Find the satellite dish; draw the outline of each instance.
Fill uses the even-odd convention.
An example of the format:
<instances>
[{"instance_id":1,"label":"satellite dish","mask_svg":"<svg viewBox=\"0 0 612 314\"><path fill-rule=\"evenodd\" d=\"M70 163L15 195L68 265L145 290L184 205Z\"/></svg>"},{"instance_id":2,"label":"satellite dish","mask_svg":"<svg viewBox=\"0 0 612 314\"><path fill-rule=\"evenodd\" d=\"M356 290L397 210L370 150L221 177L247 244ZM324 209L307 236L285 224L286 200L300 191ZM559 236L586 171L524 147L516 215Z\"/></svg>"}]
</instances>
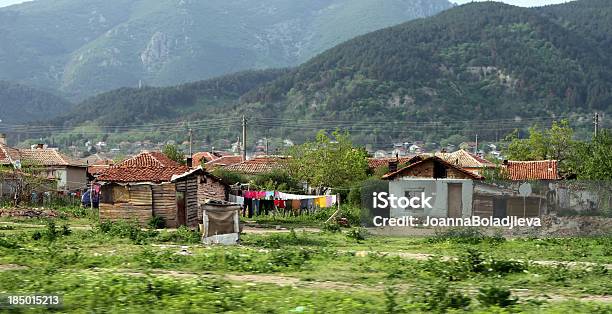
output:
<instances>
[{"instance_id":1,"label":"satellite dish","mask_svg":"<svg viewBox=\"0 0 612 314\"><path fill-rule=\"evenodd\" d=\"M525 182L519 186L519 194L524 197L526 197L530 196L532 192L532 188L530 183Z\"/></svg>"}]
</instances>

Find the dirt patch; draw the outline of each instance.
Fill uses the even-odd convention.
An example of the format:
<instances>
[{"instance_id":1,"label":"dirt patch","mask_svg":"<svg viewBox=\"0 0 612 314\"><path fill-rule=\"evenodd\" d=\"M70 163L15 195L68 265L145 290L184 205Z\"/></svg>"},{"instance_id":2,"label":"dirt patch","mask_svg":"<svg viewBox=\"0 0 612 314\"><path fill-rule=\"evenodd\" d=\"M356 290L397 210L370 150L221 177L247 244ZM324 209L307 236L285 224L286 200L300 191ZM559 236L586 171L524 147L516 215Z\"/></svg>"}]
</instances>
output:
<instances>
[{"instance_id":1,"label":"dirt patch","mask_svg":"<svg viewBox=\"0 0 612 314\"><path fill-rule=\"evenodd\" d=\"M0 265L0 271L8 271L23 270L28 269L28 267L14 264L2 264L4 265Z\"/></svg>"},{"instance_id":2,"label":"dirt patch","mask_svg":"<svg viewBox=\"0 0 612 314\"><path fill-rule=\"evenodd\" d=\"M5 208L0 210L0 217L25 218L55 218L59 217L61 213L57 211L48 209L26 208Z\"/></svg>"},{"instance_id":3,"label":"dirt patch","mask_svg":"<svg viewBox=\"0 0 612 314\"><path fill-rule=\"evenodd\" d=\"M286 233L291 231L293 229L283 227L278 229L276 228L261 228L249 226L245 226L242 230L242 233L255 234L281 233ZM294 228L293 230L296 232L304 232L302 231L316 233L321 231L320 229L316 228Z\"/></svg>"}]
</instances>

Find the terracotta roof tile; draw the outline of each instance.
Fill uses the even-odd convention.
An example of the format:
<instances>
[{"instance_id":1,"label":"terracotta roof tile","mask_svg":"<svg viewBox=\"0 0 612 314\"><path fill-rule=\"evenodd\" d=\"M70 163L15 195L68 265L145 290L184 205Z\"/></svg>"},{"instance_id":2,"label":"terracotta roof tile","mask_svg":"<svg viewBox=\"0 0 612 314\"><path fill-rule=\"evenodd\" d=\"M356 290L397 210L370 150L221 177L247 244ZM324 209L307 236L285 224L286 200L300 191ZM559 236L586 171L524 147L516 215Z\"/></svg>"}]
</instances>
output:
<instances>
[{"instance_id":1,"label":"terracotta roof tile","mask_svg":"<svg viewBox=\"0 0 612 314\"><path fill-rule=\"evenodd\" d=\"M177 162L172 160L162 153L160 152L143 152L135 156L125 160L118 164L117 163L117 167L176 167L181 165Z\"/></svg>"},{"instance_id":2,"label":"terracotta roof tile","mask_svg":"<svg viewBox=\"0 0 612 314\"><path fill-rule=\"evenodd\" d=\"M227 171L237 172L247 174L259 174L269 172L278 169L283 168L283 161L287 160L287 157L281 157L276 156L272 157L259 157L249 160L232 165L223 167Z\"/></svg>"},{"instance_id":3,"label":"terracotta roof tile","mask_svg":"<svg viewBox=\"0 0 612 314\"><path fill-rule=\"evenodd\" d=\"M510 179L518 181L523 180L559 180L560 178L558 174L558 162L555 160L543 160L539 161L508 161L507 165L505 166Z\"/></svg>"},{"instance_id":4,"label":"terracotta roof tile","mask_svg":"<svg viewBox=\"0 0 612 314\"><path fill-rule=\"evenodd\" d=\"M180 175L190 170L185 166L180 166L178 167L114 167L108 168L99 173L96 180L111 182L121 182L125 183L130 182L153 182L157 183L162 182L169 182L173 175Z\"/></svg>"},{"instance_id":5,"label":"terracotta roof tile","mask_svg":"<svg viewBox=\"0 0 612 314\"><path fill-rule=\"evenodd\" d=\"M0 144L0 165L10 165L14 162L20 159L19 155L19 151L16 149L12 148L5 144Z\"/></svg>"},{"instance_id":6,"label":"terracotta roof tile","mask_svg":"<svg viewBox=\"0 0 612 314\"><path fill-rule=\"evenodd\" d=\"M188 167L180 164L170 159L160 152L143 152L116 165L100 171L96 177L99 181L116 182L169 182L173 175L178 175L190 171Z\"/></svg>"},{"instance_id":7,"label":"terracotta roof tile","mask_svg":"<svg viewBox=\"0 0 612 314\"><path fill-rule=\"evenodd\" d=\"M452 164L437 156L432 157L426 157L420 160L398 170L394 172L385 174L382 179L386 180L390 180L394 179L398 176L402 175L405 171L418 166L425 162L433 159L436 162L440 162L448 167L456 169L456 170L465 174L475 180L481 180L485 178L473 172L464 169L456 165Z\"/></svg>"},{"instance_id":8,"label":"terracotta roof tile","mask_svg":"<svg viewBox=\"0 0 612 314\"><path fill-rule=\"evenodd\" d=\"M242 162L242 157L240 156L223 156L221 157L216 159L205 163L205 167L208 169L227 166L234 165ZM194 165L196 165L195 162Z\"/></svg>"},{"instance_id":9,"label":"terracotta roof tile","mask_svg":"<svg viewBox=\"0 0 612 314\"><path fill-rule=\"evenodd\" d=\"M436 153L435 156L439 157L450 163L458 166L464 168L494 168L495 164L485 159L461 149L452 153Z\"/></svg>"},{"instance_id":10,"label":"terracotta roof tile","mask_svg":"<svg viewBox=\"0 0 612 314\"><path fill-rule=\"evenodd\" d=\"M406 163L412 159L412 158L417 155L410 155L412 156L400 157L399 158L399 159L395 157L375 158L368 158L368 167L371 169L377 169L386 166L388 166L389 162L396 161L394 160L399 160L399 165L405 164Z\"/></svg>"},{"instance_id":11,"label":"terracotta roof tile","mask_svg":"<svg viewBox=\"0 0 612 314\"><path fill-rule=\"evenodd\" d=\"M40 149L36 148L37 149L19 149L19 153L22 164L23 163L27 162L42 166L86 166L78 161L72 159L64 155L55 149L45 148Z\"/></svg>"}]
</instances>

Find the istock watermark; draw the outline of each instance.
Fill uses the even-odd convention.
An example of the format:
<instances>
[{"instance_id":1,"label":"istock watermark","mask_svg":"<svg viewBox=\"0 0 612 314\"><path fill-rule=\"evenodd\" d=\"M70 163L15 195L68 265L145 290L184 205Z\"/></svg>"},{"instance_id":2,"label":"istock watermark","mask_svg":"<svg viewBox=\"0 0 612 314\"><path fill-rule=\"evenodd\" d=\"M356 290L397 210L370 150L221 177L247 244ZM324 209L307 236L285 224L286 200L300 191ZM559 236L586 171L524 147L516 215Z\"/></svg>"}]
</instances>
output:
<instances>
[{"instance_id":1,"label":"istock watermark","mask_svg":"<svg viewBox=\"0 0 612 314\"><path fill-rule=\"evenodd\" d=\"M416 209L420 209L433 208L430 202L433 198L433 196L426 196L425 192L421 192L420 196L408 197L398 197L392 194L385 192L373 192L373 208L384 209L389 208L389 206L393 208L400 208L405 209L409 208Z\"/></svg>"},{"instance_id":2,"label":"istock watermark","mask_svg":"<svg viewBox=\"0 0 612 314\"><path fill-rule=\"evenodd\" d=\"M427 227L504 227L510 229L517 227L541 227L542 225L540 217L528 218L513 216L508 216L503 218L493 217L486 217L474 216L462 218L436 217L425 216L425 217L404 216L400 217L388 218L376 215L373 219L373 225L376 227Z\"/></svg>"}]
</instances>

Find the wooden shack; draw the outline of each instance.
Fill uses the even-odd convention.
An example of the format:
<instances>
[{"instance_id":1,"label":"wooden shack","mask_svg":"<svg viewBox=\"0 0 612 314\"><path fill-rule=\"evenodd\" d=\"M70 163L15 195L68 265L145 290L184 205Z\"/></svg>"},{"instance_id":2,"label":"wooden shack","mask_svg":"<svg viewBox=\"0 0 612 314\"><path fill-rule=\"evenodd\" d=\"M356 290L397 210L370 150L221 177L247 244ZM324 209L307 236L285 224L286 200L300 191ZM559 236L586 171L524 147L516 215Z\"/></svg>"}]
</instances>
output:
<instances>
[{"instance_id":1,"label":"wooden shack","mask_svg":"<svg viewBox=\"0 0 612 314\"><path fill-rule=\"evenodd\" d=\"M200 167L192 170L169 159L160 153L151 153L145 152L127 160L100 173L96 178L102 185L100 203L100 220L135 220L144 225L154 216L163 217L167 227L177 227L183 225L197 227L201 220L201 211L198 206L207 199L227 200L228 187L221 180L206 172Z\"/></svg>"}]
</instances>

